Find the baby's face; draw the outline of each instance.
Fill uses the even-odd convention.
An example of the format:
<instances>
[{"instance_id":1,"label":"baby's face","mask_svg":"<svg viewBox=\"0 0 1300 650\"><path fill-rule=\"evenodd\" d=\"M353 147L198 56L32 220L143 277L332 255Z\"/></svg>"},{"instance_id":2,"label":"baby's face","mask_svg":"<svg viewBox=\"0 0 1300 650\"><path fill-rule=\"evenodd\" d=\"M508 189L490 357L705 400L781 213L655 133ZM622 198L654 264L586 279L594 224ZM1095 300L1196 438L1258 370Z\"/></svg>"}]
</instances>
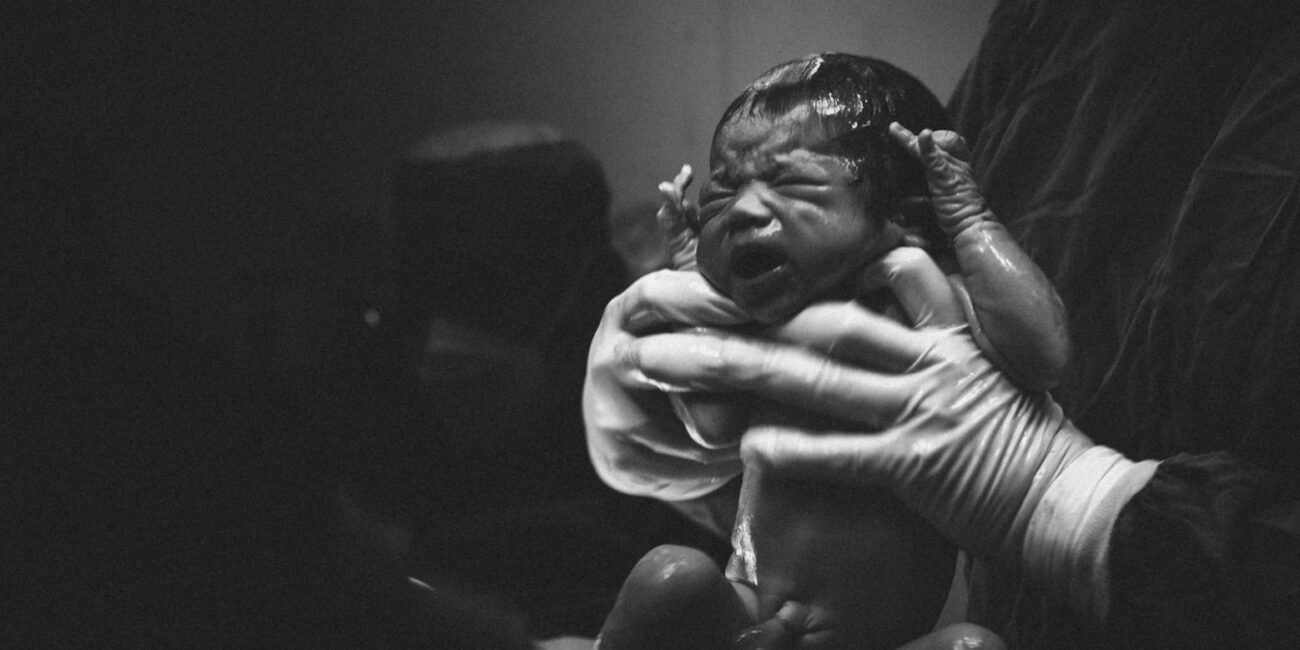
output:
<instances>
[{"instance_id":1,"label":"baby's face","mask_svg":"<svg viewBox=\"0 0 1300 650\"><path fill-rule=\"evenodd\" d=\"M852 282L865 263L897 244L897 234L868 212L867 194L854 184L855 178L843 159L827 152L825 132L808 115L804 106L776 118L744 117L731 121L719 134L711 153L709 178L700 190L700 227L697 259L701 274L758 321L769 323L781 321L817 299L851 296Z\"/></svg>"}]
</instances>

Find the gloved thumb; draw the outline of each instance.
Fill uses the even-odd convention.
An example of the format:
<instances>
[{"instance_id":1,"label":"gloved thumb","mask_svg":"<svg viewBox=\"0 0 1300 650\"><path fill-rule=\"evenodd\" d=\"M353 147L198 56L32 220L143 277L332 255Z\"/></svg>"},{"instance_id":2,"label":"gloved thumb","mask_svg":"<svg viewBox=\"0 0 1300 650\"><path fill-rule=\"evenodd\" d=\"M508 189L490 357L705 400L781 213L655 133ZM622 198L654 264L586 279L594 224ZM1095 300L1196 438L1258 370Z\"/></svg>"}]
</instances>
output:
<instances>
[{"instance_id":1,"label":"gloved thumb","mask_svg":"<svg viewBox=\"0 0 1300 650\"><path fill-rule=\"evenodd\" d=\"M859 432L811 431L802 427L770 423L752 425L742 439L740 452L743 463L757 466L776 474L793 479L827 481L845 484L889 487L886 451L895 435L887 433L872 434Z\"/></svg>"},{"instance_id":2,"label":"gloved thumb","mask_svg":"<svg viewBox=\"0 0 1300 650\"><path fill-rule=\"evenodd\" d=\"M923 249L908 246L893 249L865 268L859 280L859 290L864 293L883 288L889 289L905 312L912 326L916 328L942 328L959 326L966 323L962 305L947 276Z\"/></svg>"}]
</instances>

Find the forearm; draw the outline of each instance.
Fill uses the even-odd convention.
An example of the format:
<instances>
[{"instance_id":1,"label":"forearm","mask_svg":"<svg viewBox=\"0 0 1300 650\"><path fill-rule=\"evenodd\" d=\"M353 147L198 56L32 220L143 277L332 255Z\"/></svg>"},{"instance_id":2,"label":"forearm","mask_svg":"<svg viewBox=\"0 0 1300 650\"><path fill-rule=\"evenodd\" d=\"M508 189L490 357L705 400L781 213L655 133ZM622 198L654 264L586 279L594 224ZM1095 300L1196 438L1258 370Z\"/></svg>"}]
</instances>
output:
<instances>
[{"instance_id":1,"label":"forearm","mask_svg":"<svg viewBox=\"0 0 1300 650\"><path fill-rule=\"evenodd\" d=\"M1051 284L1039 268L1014 241L1006 228L988 215L981 219L967 221L954 237L954 250L969 300L966 309L974 337L979 344L1023 389L1046 391L1058 383L1069 356L1069 340L1064 306Z\"/></svg>"}]
</instances>

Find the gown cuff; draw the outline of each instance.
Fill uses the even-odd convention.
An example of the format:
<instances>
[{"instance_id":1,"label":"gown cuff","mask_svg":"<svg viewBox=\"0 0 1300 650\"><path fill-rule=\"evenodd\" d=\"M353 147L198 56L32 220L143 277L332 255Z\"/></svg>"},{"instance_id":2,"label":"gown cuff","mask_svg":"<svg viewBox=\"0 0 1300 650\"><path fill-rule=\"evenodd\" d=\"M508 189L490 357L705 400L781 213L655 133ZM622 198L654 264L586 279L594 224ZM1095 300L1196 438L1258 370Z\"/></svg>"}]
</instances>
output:
<instances>
[{"instance_id":1,"label":"gown cuff","mask_svg":"<svg viewBox=\"0 0 1300 650\"><path fill-rule=\"evenodd\" d=\"M1114 450L1103 446L1096 446L1087 450L1071 463L1049 487L1029 522L1022 553L1022 557L1028 578L1049 586L1077 612L1103 621L1109 609L1109 579L1107 563L1110 537L1119 511L1152 477L1158 464L1154 461L1133 462Z\"/></svg>"}]
</instances>

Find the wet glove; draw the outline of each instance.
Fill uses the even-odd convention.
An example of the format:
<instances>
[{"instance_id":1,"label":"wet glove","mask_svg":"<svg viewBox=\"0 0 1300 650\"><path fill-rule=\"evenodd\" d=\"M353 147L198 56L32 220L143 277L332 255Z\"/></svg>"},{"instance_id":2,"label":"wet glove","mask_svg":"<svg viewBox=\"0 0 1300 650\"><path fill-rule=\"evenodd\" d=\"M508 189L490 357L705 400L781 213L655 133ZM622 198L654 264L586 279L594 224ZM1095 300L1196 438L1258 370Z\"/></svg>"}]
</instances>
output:
<instances>
[{"instance_id":1,"label":"wet glove","mask_svg":"<svg viewBox=\"0 0 1300 650\"><path fill-rule=\"evenodd\" d=\"M583 396L583 410L589 453L597 474L610 486L624 493L673 501L689 499L711 493L741 472L738 448L710 449L701 446L689 437L661 392L667 386L649 379L638 369L636 341L644 335L684 323L729 327L748 320L735 305L715 291L699 273L664 270L645 275L608 304L590 347Z\"/></svg>"}]
</instances>

